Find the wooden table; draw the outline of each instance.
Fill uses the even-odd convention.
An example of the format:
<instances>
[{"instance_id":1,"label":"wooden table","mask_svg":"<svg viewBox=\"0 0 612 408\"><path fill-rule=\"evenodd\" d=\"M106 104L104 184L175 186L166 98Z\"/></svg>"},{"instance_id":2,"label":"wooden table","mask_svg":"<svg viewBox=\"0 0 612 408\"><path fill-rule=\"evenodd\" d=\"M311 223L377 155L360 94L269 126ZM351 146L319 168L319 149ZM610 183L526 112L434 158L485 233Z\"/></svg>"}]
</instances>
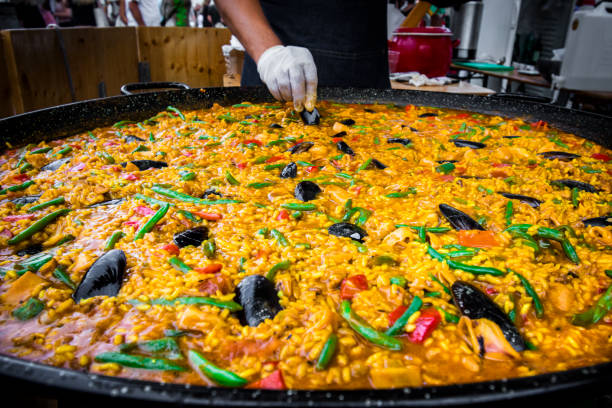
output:
<instances>
[{"instance_id":1,"label":"wooden table","mask_svg":"<svg viewBox=\"0 0 612 408\"><path fill-rule=\"evenodd\" d=\"M551 84L546 79L540 75L527 75L518 73L516 70L510 71L491 71L478 69L470 67L467 67L451 64L451 68L458 70L464 70L470 72L482 74L485 76L483 84L487 87L487 77L491 76L503 79L547 88L550 88Z\"/></svg>"},{"instance_id":2,"label":"wooden table","mask_svg":"<svg viewBox=\"0 0 612 408\"><path fill-rule=\"evenodd\" d=\"M441 92L461 94L484 95L494 94L496 92L491 89L470 83L466 81L461 81L455 84L441 85L425 85L417 87L404 82L400 82L391 80L391 85L393 89L401 89L436 92Z\"/></svg>"}]
</instances>

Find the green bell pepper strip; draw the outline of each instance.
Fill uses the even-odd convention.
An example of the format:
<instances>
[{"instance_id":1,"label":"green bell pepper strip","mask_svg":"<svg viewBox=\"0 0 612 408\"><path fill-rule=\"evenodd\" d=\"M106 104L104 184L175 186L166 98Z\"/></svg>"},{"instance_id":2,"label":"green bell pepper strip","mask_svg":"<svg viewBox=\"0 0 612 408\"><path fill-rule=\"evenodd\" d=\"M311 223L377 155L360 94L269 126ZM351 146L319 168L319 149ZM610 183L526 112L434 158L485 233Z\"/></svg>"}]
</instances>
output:
<instances>
[{"instance_id":1,"label":"green bell pepper strip","mask_svg":"<svg viewBox=\"0 0 612 408\"><path fill-rule=\"evenodd\" d=\"M170 111L176 113L180 119L184 121L186 120L184 114L178 109L172 106L168 106L167 109L167 111Z\"/></svg>"},{"instance_id":2,"label":"green bell pepper strip","mask_svg":"<svg viewBox=\"0 0 612 408\"><path fill-rule=\"evenodd\" d=\"M283 234L279 231L275 229L271 229L270 233L274 239L275 238L280 245L283 246L288 246L289 244L289 242Z\"/></svg>"},{"instance_id":3,"label":"green bell pepper strip","mask_svg":"<svg viewBox=\"0 0 612 408\"><path fill-rule=\"evenodd\" d=\"M505 213L506 225L509 226L512 224L513 208L513 202L510 200L509 200L506 206Z\"/></svg>"},{"instance_id":4,"label":"green bell pepper strip","mask_svg":"<svg viewBox=\"0 0 612 408\"><path fill-rule=\"evenodd\" d=\"M32 272L36 272L45 264L53 259L53 255L47 252L43 252L32 256L25 260L17 263L17 265Z\"/></svg>"},{"instance_id":5,"label":"green bell pepper strip","mask_svg":"<svg viewBox=\"0 0 612 408\"><path fill-rule=\"evenodd\" d=\"M368 210L361 207L353 207L346 212L342 219L343 222L349 222L354 214L359 213L359 216L355 224L359 226L363 226L366 223L372 212Z\"/></svg>"},{"instance_id":6,"label":"green bell pepper strip","mask_svg":"<svg viewBox=\"0 0 612 408\"><path fill-rule=\"evenodd\" d=\"M29 298L27 302L22 306L13 310L12 315L19 320L24 321L36 317L45 307L45 303L35 298Z\"/></svg>"},{"instance_id":7,"label":"green bell pepper strip","mask_svg":"<svg viewBox=\"0 0 612 408\"><path fill-rule=\"evenodd\" d=\"M542 318L544 311L543 306L539 297L537 293L526 278L517 272L507 269L509 273L510 272L514 273L519 279L524 287L526 292L532 299L536 313L537 318Z\"/></svg>"},{"instance_id":8,"label":"green bell pepper strip","mask_svg":"<svg viewBox=\"0 0 612 408\"><path fill-rule=\"evenodd\" d=\"M52 150L52 147L43 147L45 148L41 148L31 151L29 154L29 155L42 154L46 153Z\"/></svg>"},{"instance_id":9,"label":"green bell pepper strip","mask_svg":"<svg viewBox=\"0 0 612 408\"><path fill-rule=\"evenodd\" d=\"M51 206L63 204L65 201L64 197L61 196L51 200L34 206L28 209L27 212L31 213L48 207Z\"/></svg>"},{"instance_id":10,"label":"green bell pepper strip","mask_svg":"<svg viewBox=\"0 0 612 408\"><path fill-rule=\"evenodd\" d=\"M285 204L282 204L281 207L289 210L300 211L310 211L318 209L316 208L318 207L314 204L306 203L289 203Z\"/></svg>"},{"instance_id":11,"label":"green bell pepper strip","mask_svg":"<svg viewBox=\"0 0 612 408\"><path fill-rule=\"evenodd\" d=\"M241 203L243 201L235 200L228 200L224 199L218 200L211 200L201 199L191 196L190 195L172 190L159 185L152 185L151 190L161 195L171 198L186 202L202 205L229 204Z\"/></svg>"},{"instance_id":12,"label":"green bell pepper strip","mask_svg":"<svg viewBox=\"0 0 612 408\"><path fill-rule=\"evenodd\" d=\"M145 234L151 231L154 227L167 213L170 206L169 204L165 204L160 207L154 215L138 230L133 240L136 241L143 238Z\"/></svg>"},{"instance_id":13,"label":"green bell pepper strip","mask_svg":"<svg viewBox=\"0 0 612 408\"><path fill-rule=\"evenodd\" d=\"M113 249L118 241L126 235L121 231L115 231L109 238L105 246L104 250L107 251Z\"/></svg>"},{"instance_id":14,"label":"green bell pepper strip","mask_svg":"<svg viewBox=\"0 0 612 408\"><path fill-rule=\"evenodd\" d=\"M503 276L505 273L497 268L469 265L459 262L451 260L445 259L443 255L438 252L429 245L427 251L432 258L441 262L446 262L451 269L456 269L471 273L477 275L488 274L494 276Z\"/></svg>"},{"instance_id":15,"label":"green bell pepper strip","mask_svg":"<svg viewBox=\"0 0 612 408\"><path fill-rule=\"evenodd\" d=\"M71 152L73 150L72 147L68 146L66 146L61 149L51 156L64 155Z\"/></svg>"},{"instance_id":16,"label":"green bell pepper strip","mask_svg":"<svg viewBox=\"0 0 612 408\"><path fill-rule=\"evenodd\" d=\"M0 190L0 195L3 195L10 191L11 192L15 192L24 190L31 186L35 184L33 180L29 180L19 185L14 185Z\"/></svg>"},{"instance_id":17,"label":"green bell pepper strip","mask_svg":"<svg viewBox=\"0 0 612 408\"><path fill-rule=\"evenodd\" d=\"M42 231L45 227L52 223L55 219L61 216L68 214L72 210L68 209L61 209L50 213L43 217L21 232L12 238L8 240L8 244L13 245L17 244L29 238L38 232Z\"/></svg>"},{"instance_id":18,"label":"green bell pepper strip","mask_svg":"<svg viewBox=\"0 0 612 408\"><path fill-rule=\"evenodd\" d=\"M215 257L216 245L214 240L212 239L208 239L210 240L206 240L203 244L203 251L206 257L210 259L212 259Z\"/></svg>"},{"instance_id":19,"label":"green bell pepper strip","mask_svg":"<svg viewBox=\"0 0 612 408\"><path fill-rule=\"evenodd\" d=\"M233 372L219 368L206 359L198 352L194 350L189 350L188 355L189 360L193 366L202 371L203 374L212 381L219 385L227 387L242 387L248 383L248 380L239 376Z\"/></svg>"},{"instance_id":20,"label":"green bell pepper strip","mask_svg":"<svg viewBox=\"0 0 612 408\"><path fill-rule=\"evenodd\" d=\"M228 169L225 173L225 177L229 184L234 185L240 185L240 182L233 176L229 170Z\"/></svg>"},{"instance_id":21,"label":"green bell pepper strip","mask_svg":"<svg viewBox=\"0 0 612 408\"><path fill-rule=\"evenodd\" d=\"M578 197L579 195L579 191L575 186L571 191L571 200L574 207L575 208L577 208L579 205Z\"/></svg>"},{"instance_id":22,"label":"green bell pepper strip","mask_svg":"<svg viewBox=\"0 0 612 408\"><path fill-rule=\"evenodd\" d=\"M317 363L315 367L317 371L325 370L330 363L334 356L337 350L338 338L335 333L331 333L328 337L319 356Z\"/></svg>"},{"instance_id":23,"label":"green bell pepper strip","mask_svg":"<svg viewBox=\"0 0 612 408\"><path fill-rule=\"evenodd\" d=\"M192 268L186 264L179 258L175 256L172 256L172 257L168 259L168 263L174 267L176 269L184 273L186 273L192 270L194 268Z\"/></svg>"},{"instance_id":24,"label":"green bell pepper strip","mask_svg":"<svg viewBox=\"0 0 612 408\"><path fill-rule=\"evenodd\" d=\"M367 169L370 164L371 164L373 159L372 158L368 158L362 165L360 165L356 171L356 173L358 173L363 170Z\"/></svg>"},{"instance_id":25,"label":"green bell pepper strip","mask_svg":"<svg viewBox=\"0 0 612 408\"><path fill-rule=\"evenodd\" d=\"M163 358L152 358L148 357L124 354L119 352L104 352L95 357L95 362L108 363L116 363L120 365L133 368L153 370L176 371L186 371L186 368L168 360Z\"/></svg>"},{"instance_id":26,"label":"green bell pepper strip","mask_svg":"<svg viewBox=\"0 0 612 408\"><path fill-rule=\"evenodd\" d=\"M364 338L374 344L387 349L398 351L402 349L402 342L399 340L392 337L385 333L380 332L375 329L364 320L352 311L350 302L347 300L343 300L340 307L341 315L347 322L349 326Z\"/></svg>"},{"instance_id":27,"label":"green bell pepper strip","mask_svg":"<svg viewBox=\"0 0 612 408\"><path fill-rule=\"evenodd\" d=\"M429 275L433 281L434 281L440 285L443 288L444 292L450 295L451 293L451 292L448 286L447 286L439 279L434 275L430 273Z\"/></svg>"},{"instance_id":28,"label":"green bell pepper strip","mask_svg":"<svg viewBox=\"0 0 612 408\"><path fill-rule=\"evenodd\" d=\"M183 358L183 357L178 344L174 338L169 337L141 342L125 343L120 345L118 350L122 353L129 353L135 350L154 354L162 356L170 360L177 360Z\"/></svg>"},{"instance_id":29,"label":"green bell pepper strip","mask_svg":"<svg viewBox=\"0 0 612 408\"><path fill-rule=\"evenodd\" d=\"M407 281L404 277L400 276L395 276L390 279L390 284L395 285L400 287L405 288L407 284Z\"/></svg>"},{"instance_id":30,"label":"green bell pepper strip","mask_svg":"<svg viewBox=\"0 0 612 408\"><path fill-rule=\"evenodd\" d=\"M58 268L56 268L53 273L54 277L74 291L76 287L75 283L71 280L67 273Z\"/></svg>"},{"instance_id":31,"label":"green bell pepper strip","mask_svg":"<svg viewBox=\"0 0 612 408\"><path fill-rule=\"evenodd\" d=\"M102 159L108 164L115 164L115 160L110 154L105 151L100 151L95 154Z\"/></svg>"},{"instance_id":32,"label":"green bell pepper strip","mask_svg":"<svg viewBox=\"0 0 612 408\"><path fill-rule=\"evenodd\" d=\"M25 173L29 170L33 168L33 166L29 163L25 162L20 168L19 173L21 174Z\"/></svg>"},{"instance_id":33,"label":"green bell pepper strip","mask_svg":"<svg viewBox=\"0 0 612 408\"><path fill-rule=\"evenodd\" d=\"M408 321L411 316L420 309L423 303L419 296L415 296L407 310L398 318L395 322L385 333L386 335L391 336L397 335L401 333Z\"/></svg>"},{"instance_id":34,"label":"green bell pepper strip","mask_svg":"<svg viewBox=\"0 0 612 408\"><path fill-rule=\"evenodd\" d=\"M256 183L251 183L246 186L252 188L256 189L259 189L271 186L275 184L274 182L254 182Z\"/></svg>"},{"instance_id":35,"label":"green bell pepper strip","mask_svg":"<svg viewBox=\"0 0 612 408\"><path fill-rule=\"evenodd\" d=\"M290 269L289 268L291 265L291 261L287 260L278 263L271 267L268 271L265 276L268 280L273 281L275 276L276 275L278 271Z\"/></svg>"},{"instance_id":36,"label":"green bell pepper strip","mask_svg":"<svg viewBox=\"0 0 612 408\"><path fill-rule=\"evenodd\" d=\"M598 299L594 306L582 313L576 314L572 317L571 323L575 325L586 327L596 323L612 309L612 285L610 285L602 297Z\"/></svg>"},{"instance_id":37,"label":"green bell pepper strip","mask_svg":"<svg viewBox=\"0 0 612 408\"><path fill-rule=\"evenodd\" d=\"M424 297L439 297L441 296L441 292L437 291L432 291L434 292L428 292L424 294Z\"/></svg>"}]
</instances>

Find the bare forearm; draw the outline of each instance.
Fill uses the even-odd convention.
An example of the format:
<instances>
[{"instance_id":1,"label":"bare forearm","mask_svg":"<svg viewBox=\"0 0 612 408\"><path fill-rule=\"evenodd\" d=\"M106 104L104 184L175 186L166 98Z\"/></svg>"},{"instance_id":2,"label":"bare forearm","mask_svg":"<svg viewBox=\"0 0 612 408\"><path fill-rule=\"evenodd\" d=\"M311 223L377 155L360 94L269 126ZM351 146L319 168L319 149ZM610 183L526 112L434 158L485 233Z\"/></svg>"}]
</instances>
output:
<instances>
[{"instance_id":1,"label":"bare forearm","mask_svg":"<svg viewBox=\"0 0 612 408\"><path fill-rule=\"evenodd\" d=\"M215 3L226 24L228 25L234 35L238 38L254 61L257 63L262 53L271 46L283 45L270 26L262 10L258 0L216 0Z\"/></svg>"},{"instance_id":2,"label":"bare forearm","mask_svg":"<svg viewBox=\"0 0 612 408\"><path fill-rule=\"evenodd\" d=\"M134 1L130 1L129 4L129 8L132 15L140 27L141 26L146 26L141 13L139 7L138 3Z\"/></svg>"}]
</instances>

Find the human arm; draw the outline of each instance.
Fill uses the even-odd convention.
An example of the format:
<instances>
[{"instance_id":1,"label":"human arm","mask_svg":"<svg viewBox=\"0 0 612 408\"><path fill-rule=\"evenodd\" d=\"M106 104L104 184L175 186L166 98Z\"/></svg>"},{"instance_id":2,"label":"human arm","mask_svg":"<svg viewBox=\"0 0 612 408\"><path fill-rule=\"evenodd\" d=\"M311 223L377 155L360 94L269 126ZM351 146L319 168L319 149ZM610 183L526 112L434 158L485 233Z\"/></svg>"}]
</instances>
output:
<instances>
[{"instance_id":1,"label":"human arm","mask_svg":"<svg viewBox=\"0 0 612 408\"><path fill-rule=\"evenodd\" d=\"M129 9L133 16L139 26L146 26L146 25L143 18L137 1L131 0L129 2Z\"/></svg>"},{"instance_id":2,"label":"human arm","mask_svg":"<svg viewBox=\"0 0 612 408\"><path fill-rule=\"evenodd\" d=\"M127 15L126 10L126 5L125 1L127 0L119 0L119 17L124 24L127 25L128 23Z\"/></svg>"}]
</instances>

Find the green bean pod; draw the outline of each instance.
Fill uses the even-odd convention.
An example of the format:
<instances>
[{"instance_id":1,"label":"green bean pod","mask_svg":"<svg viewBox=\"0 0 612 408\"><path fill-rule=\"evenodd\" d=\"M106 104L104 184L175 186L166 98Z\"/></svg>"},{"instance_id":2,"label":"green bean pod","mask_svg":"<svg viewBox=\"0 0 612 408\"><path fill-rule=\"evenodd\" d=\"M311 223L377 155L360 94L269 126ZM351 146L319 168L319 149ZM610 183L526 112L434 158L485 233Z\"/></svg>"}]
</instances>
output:
<instances>
[{"instance_id":1,"label":"green bean pod","mask_svg":"<svg viewBox=\"0 0 612 408\"><path fill-rule=\"evenodd\" d=\"M24 321L36 317L45 307L45 303L37 299L32 297L22 306L12 311L12 315L19 320Z\"/></svg>"},{"instance_id":2,"label":"green bean pod","mask_svg":"<svg viewBox=\"0 0 612 408\"><path fill-rule=\"evenodd\" d=\"M273 281L275 276L277 272L283 270L287 270L291 265L291 261L287 260L278 263L271 267L265 276L268 280Z\"/></svg>"},{"instance_id":3,"label":"green bean pod","mask_svg":"<svg viewBox=\"0 0 612 408\"><path fill-rule=\"evenodd\" d=\"M115 231L110 237L107 242L104 249L106 251L113 249L115 245L119 240L125 236L125 235L126 234L121 231Z\"/></svg>"},{"instance_id":4,"label":"green bean pod","mask_svg":"<svg viewBox=\"0 0 612 408\"><path fill-rule=\"evenodd\" d=\"M334 356L337 348L338 338L335 333L331 333L328 337L320 354L316 366L315 365L316 370L321 371L327 368Z\"/></svg>"},{"instance_id":5,"label":"green bean pod","mask_svg":"<svg viewBox=\"0 0 612 408\"><path fill-rule=\"evenodd\" d=\"M230 371L219 368L206 359L198 352L194 350L189 350L188 355L189 360L193 366L202 371L203 374L212 381L219 385L227 387L241 387L247 384L249 381Z\"/></svg>"},{"instance_id":6,"label":"green bean pod","mask_svg":"<svg viewBox=\"0 0 612 408\"><path fill-rule=\"evenodd\" d=\"M42 231L45 227L52 223L55 219L61 216L68 214L72 210L68 209L60 209L48 214L40 219L24 230L12 238L8 240L8 244L13 245L17 244L29 238L38 232Z\"/></svg>"},{"instance_id":7,"label":"green bean pod","mask_svg":"<svg viewBox=\"0 0 612 408\"><path fill-rule=\"evenodd\" d=\"M403 313L385 333L386 335L391 336L397 335L401 333L404 329L404 327L407 323L410 317L420 309L423 303L419 296L415 296L407 310Z\"/></svg>"},{"instance_id":8,"label":"green bean pod","mask_svg":"<svg viewBox=\"0 0 612 408\"><path fill-rule=\"evenodd\" d=\"M164 204L137 232L133 240L136 241L143 238L145 234L151 231L154 227L166 214L170 206L169 204Z\"/></svg>"},{"instance_id":9,"label":"green bean pod","mask_svg":"<svg viewBox=\"0 0 612 408\"><path fill-rule=\"evenodd\" d=\"M95 357L95 362L108 363L115 363L124 366L134 368L152 370L177 371L186 371L186 368L168 360L163 358L151 358L142 356L130 355L117 352L104 352Z\"/></svg>"},{"instance_id":10,"label":"green bean pod","mask_svg":"<svg viewBox=\"0 0 612 408\"><path fill-rule=\"evenodd\" d=\"M56 198L40 204L36 205L32 207L27 210L29 213L38 211L48 207L51 206L63 204L65 200L63 196L61 196Z\"/></svg>"},{"instance_id":11,"label":"green bean pod","mask_svg":"<svg viewBox=\"0 0 612 408\"><path fill-rule=\"evenodd\" d=\"M371 326L364 320L352 311L350 302L347 299L341 302L341 316L346 320L350 327L368 341L374 344L387 349L398 351L402 349L402 342L384 333L379 332Z\"/></svg>"}]
</instances>

